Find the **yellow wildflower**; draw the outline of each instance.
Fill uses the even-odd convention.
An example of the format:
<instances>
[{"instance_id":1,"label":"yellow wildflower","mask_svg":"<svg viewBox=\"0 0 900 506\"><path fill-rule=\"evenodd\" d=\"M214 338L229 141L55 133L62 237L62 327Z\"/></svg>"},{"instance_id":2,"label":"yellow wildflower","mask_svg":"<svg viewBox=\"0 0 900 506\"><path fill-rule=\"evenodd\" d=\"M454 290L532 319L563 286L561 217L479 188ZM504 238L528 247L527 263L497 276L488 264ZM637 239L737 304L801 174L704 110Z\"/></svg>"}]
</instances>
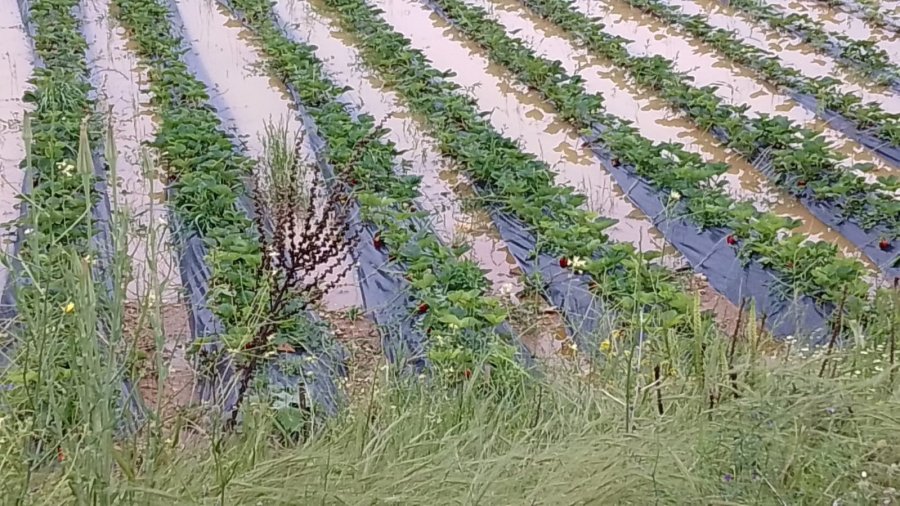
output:
<instances>
[{"instance_id":1,"label":"yellow wildflower","mask_svg":"<svg viewBox=\"0 0 900 506\"><path fill-rule=\"evenodd\" d=\"M70 302L68 303L67 303L63 310L65 314L70 314L74 312L75 310L75 306L74 302Z\"/></svg>"},{"instance_id":2,"label":"yellow wildflower","mask_svg":"<svg viewBox=\"0 0 900 506\"><path fill-rule=\"evenodd\" d=\"M600 350L605 353L610 351L611 347L611 342L607 339L603 341L602 341L599 346Z\"/></svg>"}]
</instances>

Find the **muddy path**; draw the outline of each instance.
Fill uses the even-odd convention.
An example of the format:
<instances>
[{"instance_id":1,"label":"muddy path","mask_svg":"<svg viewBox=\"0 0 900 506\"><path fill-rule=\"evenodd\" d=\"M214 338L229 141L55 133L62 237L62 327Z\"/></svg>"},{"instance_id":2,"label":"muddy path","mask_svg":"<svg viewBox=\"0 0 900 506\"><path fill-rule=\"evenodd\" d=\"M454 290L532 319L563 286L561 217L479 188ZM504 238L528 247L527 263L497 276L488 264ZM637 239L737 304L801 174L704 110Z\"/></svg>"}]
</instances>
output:
<instances>
[{"instance_id":1,"label":"muddy path","mask_svg":"<svg viewBox=\"0 0 900 506\"><path fill-rule=\"evenodd\" d=\"M0 65L6 77L0 80L0 256L0 291L5 287L8 276L5 259L12 251L14 235L11 223L19 216L18 201L24 178L24 172L20 165L25 157L25 144L22 130L24 115L27 109L23 99L24 94L30 87L28 82L33 68L32 49L24 28L17 2L13 0L0 0Z\"/></svg>"},{"instance_id":2,"label":"muddy path","mask_svg":"<svg viewBox=\"0 0 900 506\"><path fill-rule=\"evenodd\" d=\"M549 60L559 60L570 75L580 75L588 92L602 94L609 113L634 123L645 137L656 142L676 142L684 144L686 150L700 154L707 162L725 162L731 167L724 178L729 192L735 199L752 202L760 209L800 220L804 225L798 230L814 238L838 244L845 254L862 258L861 254L855 246L815 217L794 198L774 186L747 161L724 146L709 133L700 130L680 113L667 107L662 99L643 93L627 78L625 73L577 45L559 27L534 15L515 0L467 0L468 4L484 8L491 18L503 25L509 34L522 39L540 56Z\"/></svg>"},{"instance_id":3,"label":"muddy path","mask_svg":"<svg viewBox=\"0 0 900 506\"><path fill-rule=\"evenodd\" d=\"M784 35L755 23L744 15L717 0L664 0L668 5L675 6L689 14L700 15L706 18L710 25L735 32L748 44L767 51L776 56L784 66L799 71L808 77L823 77L830 76L838 79L844 84L840 87L842 91L860 96L865 102L873 101L881 105L887 112L900 112L900 96L883 89L860 76L842 69L833 58L816 53L814 49L796 38Z\"/></svg>"},{"instance_id":4,"label":"muddy path","mask_svg":"<svg viewBox=\"0 0 900 506\"><path fill-rule=\"evenodd\" d=\"M87 0L81 4L80 15L83 32L88 43L86 55L91 81L97 95L97 107L111 131L115 142L115 181L109 181L114 210L129 218L128 246L133 278L126 288L125 331L141 358L137 385L143 399L158 420L167 424L174 414L188 405L195 387L194 375L187 357L189 326L187 308L182 299L182 286L177 256L171 243L164 187L164 176L156 165L153 151L146 146L156 135L157 119L150 110L150 95L146 92L148 77L130 44L126 30L120 26L111 13L109 0Z\"/></svg>"},{"instance_id":5,"label":"muddy path","mask_svg":"<svg viewBox=\"0 0 900 506\"><path fill-rule=\"evenodd\" d=\"M145 145L155 138L156 121L149 107L150 96L145 92L147 76L136 55L129 47L126 32L112 17L109 0L87 0L81 4L80 15L84 34L88 44L86 56L93 86L97 94L97 109L112 132L115 141L116 159L116 181L110 181L110 197L119 212L127 213L130 219L128 252L132 262L132 279L127 288L127 298L132 301L145 297L152 292L166 302L177 302L180 293L181 281L176 257L169 240L168 214L164 197L164 178L155 165L154 153Z\"/></svg>"},{"instance_id":6,"label":"muddy path","mask_svg":"<svg viewBox=\"0 0 900 506\"><path fill-rule=\"evenodd\" d=\"M875 167L871 174L875 176L896 173L897 169L861 144L848 138L816 117L815 113L805 108L792 98L776 90L769 84L752 74L750 70L737 67L730 61L720 56L710 47L680 32L651 16L642 13L619 0L612 0L602 5L585 0L576 0L575 5L582 13L606 19L604 32L624 37L632 42L626 46L633 55L660 55L672 61L676 69L693 77L696 86L715 86L717 96L727 103L737 105L745 104L750 107L748 115L773 114L784 116L811 130L821 133L835 149L846 157L848 166L857 163L872 163Z\"/></svg>"}]
</instances>

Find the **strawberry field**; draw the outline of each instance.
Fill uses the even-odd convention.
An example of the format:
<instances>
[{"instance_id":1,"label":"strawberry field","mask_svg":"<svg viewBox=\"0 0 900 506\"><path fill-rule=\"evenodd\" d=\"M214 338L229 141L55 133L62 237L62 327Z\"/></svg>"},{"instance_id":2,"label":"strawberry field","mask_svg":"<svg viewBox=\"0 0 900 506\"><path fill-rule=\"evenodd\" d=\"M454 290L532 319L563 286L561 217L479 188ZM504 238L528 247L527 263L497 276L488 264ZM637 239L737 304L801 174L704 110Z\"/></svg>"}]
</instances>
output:
<instances>
[{"instance_id":1,"label":"strawberry field","mask_svg":"<svg viewBox=\"0 0 900 506\"><path fill-rule=\"evenodd\" d=\"M2 267L1 414L39 425L31 444L39 462L62 461L68 436L84 418L113 420L115 438L196 407L218 427L247 427L255 406L270 408L285 439L335 418L354 397L361 335L375 343L369 357L390 374L443 392L470 387L480 394L527 398L548 366L564 364L568 374L591 375L627 360L627 377L648 376L663 416L665 384L680 374L720 375L737 390L739 350L762 354L759 343L825 353L875 343L888 348L894 365L900 259L900 13L887 2L804 0L283 0L1 0L7 77L0 88ZM75 376L83 392L103 392L101 406L67 394ZM702 357L721 346L712 364ZM711 408L722 394L709 391Z\"/></svg>"}]
</instances>

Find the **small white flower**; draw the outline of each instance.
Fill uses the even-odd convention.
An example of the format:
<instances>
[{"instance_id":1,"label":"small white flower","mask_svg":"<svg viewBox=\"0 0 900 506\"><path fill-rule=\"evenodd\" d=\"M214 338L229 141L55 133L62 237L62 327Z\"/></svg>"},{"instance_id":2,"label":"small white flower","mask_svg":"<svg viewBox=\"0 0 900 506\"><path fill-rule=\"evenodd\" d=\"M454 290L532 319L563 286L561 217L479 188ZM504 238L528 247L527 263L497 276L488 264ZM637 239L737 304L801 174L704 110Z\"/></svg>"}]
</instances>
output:
<instances>
[{"instance_id":1,"label":"small white flower","mask_svg":"<svg viewBox=\"0 0 900 506\"><path fill-rule=\"evenodd\" d=\"M586 260L581 258L577 256L576 256L572 258L571 264L572 268L576 270L583 269L587 264Z\"/></svg>"},{"instance_id":2,"label":"small white flower","mask_svg":"<svg viewBox=\"0 0 900 506\"><path fill-rule=\"evenodd\" d=\"M868 478L866 477L868 476L866 471L862 471L861 473L861 477L864 479Z\"/></svg>"},{"instance_id":3,"label":"small white flower","mask_svg":"<svg viewBox=\"0 0 900 506\"><path fill-rule=\"evenodd\" d=\"M679 201L682 197L682 196L678 191L672 190L670 194L670 200L677 201Z\"/></svg>"}]
</instances>

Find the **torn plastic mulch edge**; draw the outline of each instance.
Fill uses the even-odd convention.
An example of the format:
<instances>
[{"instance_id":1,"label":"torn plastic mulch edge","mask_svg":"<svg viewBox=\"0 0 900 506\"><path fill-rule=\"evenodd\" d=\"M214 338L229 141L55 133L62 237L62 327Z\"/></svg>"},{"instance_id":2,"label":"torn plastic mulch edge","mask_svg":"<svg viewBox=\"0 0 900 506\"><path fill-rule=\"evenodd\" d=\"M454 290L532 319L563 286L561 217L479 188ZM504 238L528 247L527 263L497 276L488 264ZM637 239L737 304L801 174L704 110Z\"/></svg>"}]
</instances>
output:
<instances>
[{"instance_id":1,"label":"torn plastic mulch edge","mask_svg":"<svg viewBox=\"0 0 900 506\"><path fill-rule=\"evenodd\" d=\"M207 295L211 273L206 261L207 251L202 237L194 230L184 226L174 209L169 207L169 215L175 249L179 257L179 268L188 305L192 341L199 349L194 363L199 377L198 396L202 402L214 405L226 413L231 413L236 406L238 384L234 363L224 347L220 337L225 331L223 324L207 305ZM314 412L330 416L338 412L344 400L336 378L346 376L347 351L325 333L323 321L314 313L306 309L302 317L311 323L311 331L324 332L317 341L332 343L327 348L293 353L282 353L265 364L269 387L297 392L302 384L310 399ZM183 50L184 62L201 82L211 82L204 75L202 63L190 50ZM169 16L171 29L185 33L177 6L169 2ZM241 195L237 204L241 211L252 220L253 208L245 194ZM174 191L171 187L166 189L167 200L171 201ZM235 138L229 135L236 149L241 149ZM211 111L217 114L215 106L208 105Z\"/></svg>"},{"instance_id":2,"label":"torn plastic mulch edge","mask_svg":"<svg viewBox=\"0 0 900 506\"><path fill-rule=\"evenodd\" d=\"M96 231L90 242L97 257L92 265L92 278L100 281L105 293L97 294L109 302L114 300L114 286L110 271L114 252L110 231L111 209L107 188L108 167L100 147L95 147L91 155L96 180L93 190L99 198L91 210L91 222ZM20 224L16 229L6 282L0 300L0 321L4 322L3 327L12 329L7 335L14 335L16 328L21 328L17 322L16 293L21 287L30 285L30 278L22 274L22 266L19 260L25 237L24 225ZM144 418L144 408L138 392L129 378L122 378L119 406L124 407L118 417L120 430L129 434L136 430ZM45 68L44 63L33 47L35 33L28 14L30 10L29 0L17 0L21 18L31 47L33 69ZM0 357L0 368L5 367L7 360L11 360L16 344L14 339L3 344ZM27 169L23 180L22 195L29 196L33 188L34 175L32 169ZM110 335L111 331L108 320L100 318L98 322L100 336ZM23 199L20 203L20 221L27 219L28 209L27 201ZM91 86L92 93L96 94L96 90Z\"/></svg>"},{"instance_id":3,"label":"torn plastic mulch edge","mask_svg":"<svg viewBox=\"0 0 900 506\"><path fill-rule=\"evenodd\" d=\"M737 248L723 248L728 231L722 228L701 230L676 209L667 208L659 191L649 182L638 176L624 164L618 167L611 163L612 153L604 147L599 147L606 126L595 123L592 127L594 138L584 138L597 158L637 207L649 218L670 244L680 252L695 271L706 276L710 285L736 305L749 298L754 300L757 313L765 316L767 325L774 335L781 337L802 335L817 340L824 334L831 308L818 306L814 300L807 296L788 298L774 273L752 260L745 265L737 258ZM594 297L587 288L585 278L563 299L575 309L591 311L581 317L587 322L597 322L596 314L602 314L602 307L587 297ZM443 20L455 26L455 22L441 7L430 0L424 0ZM543 257L538 263L552 274L552 265L546 266ZM559 296L551 286L549 294Z\"/></svg>"},{"instance_id":4,"label":"torn plastic mulch edge","mask_svg":"<svg viewBox=\"0 0 900 506\"><path fill-rule=\"evenodd\" d=\"M415 309L420 302L411 296L408 282L401 273L407 270L397 262L391 262L387 253L374 247L375 227L358 219L356 227L360 235L357 252L359 282L364 304L381 330L383 350L390 362L419 374L429 368L427 357L427 340L420 330L416 329ZM328 149L326 141L319 133L315 121L307 111L296 89L291 83L283 82L297 108L299 117L316 156L319 168L328 180L335 178L334 170L324 157L323 152ZM529 368L533 365L533 356L505 320L493 330L496 334L515 346L519 360ZM355 122L362 115L348 95L349 91L336 99L344 110ZM273 12L273 21L284 36L299 44L307 44L304 40L296 38L292 30L286 29ZM242 13L226 0L217 0L226 8L249 30L254 30L246 21ZM434 234L433 228L423 220L414 219L412 223L419 234ZM421 207L415 202L416 210L421 211ZM358 217L358 212L353 212L353 216Z\"/></svg>"}]
</instances>

